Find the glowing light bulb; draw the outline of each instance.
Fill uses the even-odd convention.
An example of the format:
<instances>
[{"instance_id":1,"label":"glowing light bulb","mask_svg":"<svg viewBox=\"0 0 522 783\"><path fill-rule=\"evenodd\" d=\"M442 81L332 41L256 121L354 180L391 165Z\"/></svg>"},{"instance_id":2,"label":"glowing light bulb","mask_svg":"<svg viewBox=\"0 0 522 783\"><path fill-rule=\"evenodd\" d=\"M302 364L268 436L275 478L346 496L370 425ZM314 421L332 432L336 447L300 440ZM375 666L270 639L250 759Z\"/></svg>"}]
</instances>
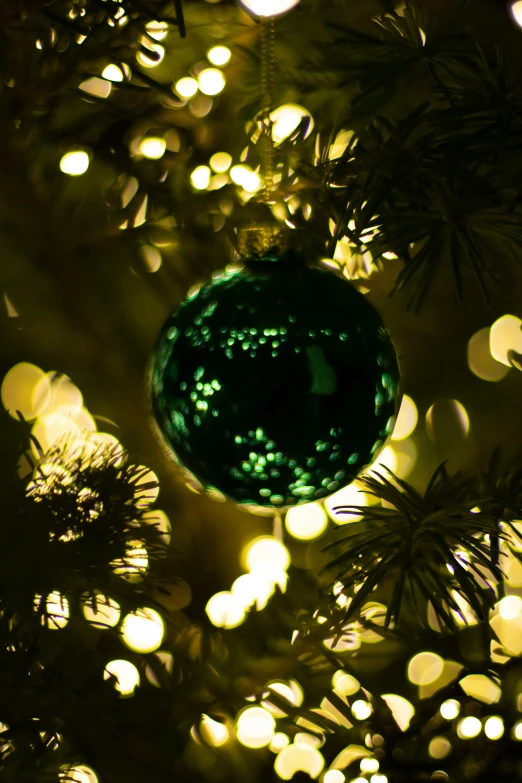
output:
<instances>
[{"instance_id":1,"label":"glowing light bulb","mask_svg":"<svg viewBox=\"0 0 522 783\"><path fill-rule=\"evenodd\" d=\"M71 151L63 155L60 161L60 169L62 172L71 176L79 176L86 172L89 166L89 155L84 150L74 150L76 151Z\"/></svg>"},{"instance_id":2,"label":"glowing light bulb","mask_svg":"<svg viewBox=\"0 0 522 783\"><path fill-rule=\"evenodd\" d=\"M314 539L323 534L327 527L328 523L328 517L324 508L319 502L312 503L291 507L286 514L285 522L285 526L290 535L299 540L305 541Z\"/></svg>"},{"instance_id":3,"label":"glowing light bulb","mask_svg":"<svg viewBox=\"0 0 522 783\"><path fill-rule=\"evenodd\" d=\"M137 668L129 661L121 659L117 659L109 662L105 668L104 679L108 679L112 676L116 679L115 688L124 696L131 695L139 684L140 678Z\"/></svg>"},{"instance_id":4,"label":"glowing light bulb","mask_svg":"<svg viewBox=\"0 0 522 783\"><path fill-rule=\"evenodd\" d=\"M225 76L219 69L213 68L205 68L198 75L198 85L200 90L204 95L213 96L221 93L225 86L226 82Z\"/></svg>"},{"instance_id":5,"label":"glowing light bulb","mask_svg":"<svg viewBox=\"0 0 522 783\"><path fill-rule=\"evenodd\" d=\"M231 57L231 52L229 48L225 46L219 45L211 48L207 53L207 58L213 65L218 66L222 66L226 65L229 61Z\"/></svg>"},{"instance_id":6,"label":"glowing light bulb","mask_svg":"<svg viewBox=\"0 0 522 783\"><path fill-rule=\"evenodd\" d=\"M475 717L470 716L462 719L458 724L457 731L458 736L462 739L470 739L478 736L482 728L481 721Z\"/></svg>"},{"instance_id":7,"label":"glowing light bulb","mask_svg":"<svg viewBox=\"0 0 522 783\"><path fill-rule=\"evenodd\" d=\"M274 566L285 571L290 566L290 555L287 548L277 538L270 536L262 536L255 539L248 544L243 551L242 555L242 559L249 571L259 568L265 568L270 569Z\"/></svg>"},{"instance_id":8,"label":"glowing light bulb","mask_svg":"<svg viewBox=\"0 0 522 783\"><path fill-rule=\"evenodd\" d=\"M360 762L360 771L363 773L374 773L378 771L379 767L379 761L375 758L363 758Z\"/></svg>"},{"instance_id":9,"label":"glowing light bulb","mask_svg":"<svg viewBox=\"0 0 522 783\"><path fill-rule=\"evenodd\" d=\"M256 16L265 17L277 16L286 12L297 6L300 0L240 0L241 4L249 11Z\"/></svg>"},{"instance_id":10,"label":"glowing light bulb","mask_svg":"<svg viewBox=\"0 0 522 783\"><path fill-rule=\"evenodd\" d=\"M440 709L440 713L442 717L446 720L453 720L459 715L460 711L460 704L457 700L453 699L448 699L441 704Z\"/></svg>"},{"instance_id":11,"label":"glowing light bulb","mask_svg":"<svg viewBox=\"0 0 522 783\"><path fill-rule=\"evenodd\" d=\"M345 775L341 770L335 769L331 769L326 772L323 779L323 783L344 783L345 779Z\"/></svg>"},{"instance_id":12,"label":"glowing light bulb","mask_svg":"<svg viewBox=\"0 0 522 783\"><path fill-rule=\"evenodd\" d=\"M144 653L149 653L159 648L163 640L165 629L163 621L158 612L149 608L142 608L133 613L129 614L124 618L121 629L123 642L131 649L137 652Z\"/></svg>"},{"instance_id":13,"label":"glowing light bulb","mask_svg":"<svg viewBox=\"0 0 522 783\"><path fill-rule=\"evenodd\" d=\"M500 617L505 620L512 620L522 614L522 597L515 595L505 596L499 603L498 606Z\"/></svg>"},{"instance_id":14,"label":"glowing light bulb","mask_svg":"<svg viewBox=\"0 0 522 783\"><path fill-rule=\"evenodd\" d=\"M83 613L87 621L101 629L116 626L120 618L120 607L117 602L100 594L94 597L85 599L82 605Z\"/></svg>"},{"instance_id":15,"label":"glowing light bulb","mask_svg":"<svg viewBox=\"0 0 522 783\"><path fill-rule=\"evenodd\" d=\"M120 67L115 64L108 64L104 69L102 73L102 77L107 80L113 82L121 82L124 80L124 76L123 72Z\"/></svg>"},{"instance_id":16,"label":"glowing light bulb","mask_svg":"<svg viewBox=\"0 0 522 783\"><path fill-rule=\"evenodd\" d=\"M270 743L274 736L275 730L275 719L268 711L261 707L251 707L246 709L238 716L236 724L236 732L238 740L246 747L255 748L259 748L264 747Z\"/></svg>"},{"instance_id":17,"label":"glowing light bulb","mask_svg":"<svg viewBox=\"0 0 522 783\"><path fill-rule=\"evenodd\" d=\"M332 684L334 691L340 695L352 695L360 689L360 683L356 678L342 670L338 670L332 677Z\"/></svg>"},{"instance_id":18,"label":"glowing light bulb","mask_svg":"<svg viewBox=\"0 0 522 783\"><path fill-rule=\"evenodd\" d=\"M351 707L351 711L354 717L358 720L366 720L372 713L372 708L369 702L362 700L356 700Z\"/></svg>"},{"instance_id":19,"label":"glowing light bulb","mask_svg":"<svg viewBox=\"0 0 522 783\"><path fill-rule=\"evenodd\" d=\"M200 729L203 739L211 745L215 747L220 747L228 741L230 737L228 729L223 723L214 720L207 715L203 715L200 724Z\"/></svg>"},{"instance_id":20,"label":"glowing light bulb","mask_svg":"<svg viewBox=\"0 0 522 783\"><path fill-rule=\"evenodd\" d=\"M504 732L504 724L503 719L499 716L490 716L485 722L484 727L484 731L489 740L498 740L503 736Z\"/></svg>"},{"instance_id":21,"label":"glowing light bulb","mask_svg":"<svg viewBox=\"0 0 522 783\"><path fill-rule=\"evenodd\" d=\"M512 731L512 735L514 739L518 741L522 741L522 721L519 721L519 722L515 724Z\"/></svg>"},{"instance_id":22,"label":"glowing light bulb","mask_svg":"<svg viewBox=\"0 0 522 783\"><path fill-rule=\"evenodd\" d=\"M199 88L197 80L191 77L183 77L176 82L174 88L177 93L180 97L188 99L193 97L197 93Z\"/></svg>"},{"instance_id":23,"label":"glowing light bulb","mask_svg":"<svg viewBox=\"0 0 522 783\"><path fill-rule=\"evenodd\" d=\"M207 603L205 610L210 620L214 626L230 629L238 626L245 620L245 609L243 603L234 595L231 592L223 591L212 596Z\"/></svg>"},{"instance_id":24,"label":"glowing light bulb","mask_svg":"<svg viewBox=\"0 0 522 783\"><path fill-rule=\"evenodd\" d=\"M413 432L417 424L418 418L417 408L414 402L408 395L404 395L401 404L391 439L398 441L408 438Z\"/></svg>"},{"instance_id":25,"label":"glowing light bulb","mask_svg":"<svg viewBox=\"0 0 522 783\"><path fill-rule=\"evenodd\" d=\"M309 111L303 107L297 104L284 104L271 112L270 117L272 124L272 136L275 143L279 144L293 134L300 124L304 117L309 118L309 125L306 136L310 133L313 128L313 122L312 117Z\"/></svg>"},{"instance_id":26,"label":"glowing light bulb","mask_svg":"<svg viewBox=\"0 0 522 783\"><path fill-rule=\"evenodd\" d=\"M271 741L269 747L271 751L275 753L279 753L282 749L290 744L290 739L287 734L281 732L277 732L274 736Z\"/></svg>"},{"instance_id":27,"label":"glowing light bulb","mask_svg":"<svg viewBox=\"0 0 522 783\"><path fill-rule=\"evenodd\" d=\"M209 167L203 165L195 168L192 172L190 176L192 186L198 190L204 190L208 187L210 183L211 171Z\"/></svg>"},{"instance_id":28,"label":"glowing light bulb","mask_svg":"<svg viewBox=\"0 0 522 783\"><path fill-rule=\"evenodd\" d=\"M232 157L229 153L225 152L218 152L211 156L209 163L211 168L214 172L218 173L222 173L227 172L231 165L232 161Z\"/></svg>"},{"instance_id":29,"label":"glowing light bulb","mask_svg":"<svg viewBox=\"0 0 522 783\"><path fill-rule=\"evenodd\" d=\"M407 671L409 681L417 685L428 685L436 681L442 674L444 667L444 662L442 658L435 653L423 652L416 655L410 660Z\"/></svg>"},{"instance_id":30,"label":"glowing light bulb","mask_svg":"<svg viewBox=\"0 0 522 783\"><path fill-rule=\"evenodd\" d=\"M164 138L156 137L147 137L141 140L139 149L143 156L150 159L160 159L166 151L166 141Z\"/></svg>"}]
</instances>

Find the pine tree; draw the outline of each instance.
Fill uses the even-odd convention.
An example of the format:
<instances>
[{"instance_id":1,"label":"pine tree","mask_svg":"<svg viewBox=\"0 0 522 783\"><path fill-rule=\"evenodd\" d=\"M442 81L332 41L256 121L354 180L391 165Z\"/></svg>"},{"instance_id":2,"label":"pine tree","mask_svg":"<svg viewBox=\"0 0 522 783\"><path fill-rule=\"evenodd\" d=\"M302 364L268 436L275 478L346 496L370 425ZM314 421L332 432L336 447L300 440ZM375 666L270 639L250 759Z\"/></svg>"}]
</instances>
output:
<instances>
[{"instance_id":1,"label":"pine tree","mask_svg":"<svg viewBox=\"0 0 522 783\"><path fill-rule=\"evenodd\" d=\"M2 434L0 485L0 776L8 782L142 783L149 780L218 781L320 779L320 783L519 780L522 733L522 514L519 394L521 355L518 258L521 252L522 115L520 3L448 0L303 0L276 21L274 99L287 125L275 125L273 219L307 240L306 257L348 281L378 309L397 347L404 398L395 431L374 463L349 486L320 503L296 505L288 514L241 508L201 484L160 444L150 410L150 359L162 322L195 286L235 260L239 229L258 221L263 180L261 21L230 0L56 0L44 2L6 0L0 7L1 324Z\"/></svg>"}]
</instances>

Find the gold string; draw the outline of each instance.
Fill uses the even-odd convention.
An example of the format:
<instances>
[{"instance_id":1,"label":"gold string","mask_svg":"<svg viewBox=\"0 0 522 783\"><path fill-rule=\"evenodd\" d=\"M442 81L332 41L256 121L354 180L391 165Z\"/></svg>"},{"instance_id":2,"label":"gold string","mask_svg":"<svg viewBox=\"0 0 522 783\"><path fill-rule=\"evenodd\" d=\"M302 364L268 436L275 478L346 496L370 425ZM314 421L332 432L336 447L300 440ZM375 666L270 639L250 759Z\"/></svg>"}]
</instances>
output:
<instances>
[{"instance_id":1,"label":"gold string","mask_svg":"<svg viewBox=\"0 0 522 783\"><path fill-rule=\"evenodd\" d=\"M275 22L273 17L262 18L261 25L261 72L262 132L262 173L264 181L263 201L268 202L273 189L274 167L274 147L272 133L272 121L270 115L272 110L275 63Z\"/></svg>"}]
</instances>

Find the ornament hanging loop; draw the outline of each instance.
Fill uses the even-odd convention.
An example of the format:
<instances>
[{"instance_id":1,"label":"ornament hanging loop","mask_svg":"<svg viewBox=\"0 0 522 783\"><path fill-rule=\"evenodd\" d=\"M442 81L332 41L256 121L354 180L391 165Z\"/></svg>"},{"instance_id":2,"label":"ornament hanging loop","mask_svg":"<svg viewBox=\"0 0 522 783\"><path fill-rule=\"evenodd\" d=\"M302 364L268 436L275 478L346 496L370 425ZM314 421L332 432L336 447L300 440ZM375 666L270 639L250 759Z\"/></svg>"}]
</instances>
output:
<instances>
[{"instance_id":1,"label":"ornament hanging loop","mask_svg":"<svg viewBox=\"0 0 522 783\"><path fill-rule=\"evenodd\" d=\"M262 112L262 174L264 182L263 201L268 203L273 189L274 167L274 149L271 114L273 106L273 92L275 68L275 22L274 17L262 18L261 25L261 90Z\"/></svg>"}]
</instances>

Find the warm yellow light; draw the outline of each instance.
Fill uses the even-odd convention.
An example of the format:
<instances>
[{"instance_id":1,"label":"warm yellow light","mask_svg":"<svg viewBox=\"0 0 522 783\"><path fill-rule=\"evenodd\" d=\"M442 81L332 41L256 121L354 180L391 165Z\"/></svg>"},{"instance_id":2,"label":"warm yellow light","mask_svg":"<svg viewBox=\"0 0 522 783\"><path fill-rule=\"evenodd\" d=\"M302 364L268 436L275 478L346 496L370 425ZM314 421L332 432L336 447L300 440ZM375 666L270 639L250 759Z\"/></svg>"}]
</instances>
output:
<instances>
[{"instance_id":1,"label":"warm yellow light","mask_svg":"<svg viewBox=\"0 0 522 783\"><path fill-rule=\"evenodd\" d=\"M203 739L209 744L215 747L220 747L225 744L229 739L229 732L227 727L223 723L214 720L207 715L203 714L200 724L200 729Z\"/></svg>"},{"instance_id":2,"label":"warm yellow light","mask_svg":"<svg viewBox=\"0 0 522 783\"><path fill-rule=\"evenodd\" d=\"M511 13L514 20L516 24L522 27L522 0L517 0L511 4Z\"/></svg>"},{"instance_id":3,"label":"warm yellow light","mask_svg":"<svg viewBox=\"0 0 522 783\"><path fill-rule=\"evenodd\" d=\"M263 609L273 592L273 585L259 574L248 573L242 575L235 580L231 589L232 594L237 598L245 609L249 609L255 604L258 610Z\"/></svg>"},{"instance_id":4,"label":"warm yellow light","mask_svg":"<svg viewBox=\"0 0 522 783\"><path fill-rule=\"evenodd\" d=\"M517 353L522 353L522 320L514 315L505 315L495 321L490 330L490 350L493 358L505 365L510 367L512 366L509 354L511 350Z\"/></svg>"},{"instance_id":5,"label":"warm yellow light","mask_svg":"<svg viewBox=\"0 0 522 783\"><path fill-rule=\"evenodd\" d=\"M195 168L190 175L191 183L194 188L198 190L204 190L210 185L211 169L207 166L202 165Z\"/></svg>"},{"instance_id":6,"label":"warm yellow light","mask_svg":"<svg viewBox=\"0 0 522 783\"><path fill-rule=\"evenodd\" d=\"M470 739L476 737L481 732L482 726L481 721L475 717L470 716L462 719L458 724L457 731L458 736L462 739Z\"/></svg>"},{"instance_id":7,"label":"warm yellow light","mask_svg":"<svg viewBox=\"0 0 522 783\"><path fill-rule=\"evenodd\" d=\"M112 86L110 82L102 78L96 77L92 77L85 80L80 83L79 88L81 91L94 96L105 99L109 96L112 90Z\"/></svg>"},{"instance_id":8,"label":"warm yellow light","mask_svg":"<svg viewBox=\"0 0 522 783\"><path fill-rule=\"evenodd\" d=\"M66 597L57 592L53 592L48 595L46 602L46 616L42 616L42 623L46 625L49 629L59 629L63 628L67 625L69 618L69 605Z\"/></svg>"},{"instance_id":9,"label":"warm yellow light","mask_svg":"<svg viewBox=\"0 0 522 783\"><path fill-rule=\"evenodd\" d=\"M347 696L352 695L360 689L360 683L356 678L342 670L337 670L332 678L332 685L335 692L342 696Z\"/></svg>"},{"instance_id":10,"label":"warm yellow light","mask_svg":"<svg viewBox=\"0 0 522 783\"><path fill-rule=\"evenodd\" d=\"M268 690L278 694L295 707L299 707L303 702L304 695L302 689L294 679L287 682L281 681L276 681L272 682L267 685ZM263 706L270 711L277 717L285 715L279 708L271 704L269 698L265 694L265 699L263 702Z\"/></svg>"},{"instance_id":11,"label":"warm yellow light","mask_svg":"<svg viewBox=\"0 0 522 783\"><path fill-rule=\"evenodd\" d=\"M378 455L370 467L364 472L369 474L371 470L377 470L383 473L385 468L396 474L398 471L398 456L392 445L386 445Z\"/></svg>"},{"instance_id":12,"label":"warm yellow light","mask_svg":"<svg viewBox=\"0 0 522 783\"><path fill-rule=\"evenodd\" d=\"M451 744L447 738L442 736L435 736L430 742L428 749L429 755L433 758L438 760L444 758L448 756L452 749Z\"/></svg>"},{"instance_id":13,"label":"warm yellow light","mask_svg":"<svg viewBox=\"0 0 522 783\"><path fill-rule=\"evenodd\" d=\"M290 739L287 734L281 732L277 732L274 736L271 741L269 747L271 751L275 753L279 753L282 749L290 744Z\"/></svg>"},{"instance_id":14,"label":"warm yellow light","mask_svg":"<svg viewBox=\"0 0 522 783\"><path fill-rule=\"evenodd\" d=\"M476 332L470 339L468 343L467 355L469 368L477 377L490 382L496 382L502 380L509 371L509 368L495 359L492 355L490 349L490 328L486 327Z\"/></svg>"},{"instance_id":15,"label":"warm yellow light","mask_svg":"<svg viewBox=\"0 0 522 783\"><path fill-rule=\"evenodd\" d=\"M229 629L239 626L245 620L245 610L241 601L234 595L231 592L223 591L212 596L207 603L205 610L212 624L217 627L221 627Z\"/></svg>"},{"instance_id":16,"label":"warm yellow light","mask_svg":"<svg viewBox=\"0 0 522 783\"><path fill-rule=\"evenodd\" d=\"M274 736L276 724L274 718L268 711L261 707L251 707L244 710L238 717L236 723L236 732L238 740L245 746L251 748L259 748L264 747L270 743Z\"/></svg>"},{"instance_id":17,"label":"warm yellow light","mask_svg":"<svg viewBox=\"0 0 522 783\"><path fill-rule=\"evenodd\" d=\"M204 95L213 96L221 93L225 86L226 82L225 76L219 69L213 68L204 68L198 75L198 85L200 90Z\"/></svg>"},{"instance_id":18,"label":"warm yellow light","mask_svg":"<svg viewBox=\"0 0 522 783\"><path fill-rule=\"evenodd\" d=\"M60 781L65 781L68 783L98 783L98 778L92 769L85 765L73 765L75 766L62 767L58 776Z\"/></svg>"},{"instance_id":19,"label":"warm yellow light","mask_svg":"<svg viewBox=\"0 0 522 783\"><path fill-rule=\"evenodd\" d=\"M286 515L285 522L285 527L290 535L299 540L308 541L316 538L322 535L326 530L328 523L328 517L321 503L315 502L307 504L295 506L289 509Z\"/></svg>"},{"instance_id":20,"label":"warm yellow light","mask_svg":"<svg viewBox=\"0 0 522 783\"><path fill-rule=\"evenodd\" d=\"M498 607L500 617L505 620L511 620L522 614L522 597L515 595L510 595L505 597L499 602Z\"/></svg>"},{"instance_id":21,"label":"warm yellow light","mask_svg":"<svg viewBox=\"0 0 522 783\"><path fill-rule=\"evenodd\" d=\"M48 376L37 366L26 362L22 362L13 366L4 377L1 388L1 397L3 406L13 418L18 419L17 410L21 413L24 418L29 421L37 417L49 406L51 398L51 386Z\"/></svg>"},{"instance_id":22,"label":"warm yellow light","mask_svg":"<svg viewBox=\"0 0 522 783\"><path fill-rule=\"evenodd\" d=\"M202 118L208 115L211 110L213 105L213 101L210 97L203 95L198 95L190 102L189 107L189 111L194 117L198 118Z\"/></svg>"},{"instance_id":23,"label":"warm yellow light","mask_svg":"<svg viewBox=\"0 0 522 783\"><path fill-rule=\"evenodd\" d=\"M460 711L460 704L457 700L453 699L448 699L441 704L440 709L440 713L442 717L446 720L453 720L459 715Z\"/></svg>"},{"instance_id":24,"label":"warm yellow light","mask_svg":"<svg viewBox=\"0 0 522 783\"><path fill-rule=\"evenodd\" d=\"M286 571L290 564L290 555L287 548L277 538L270 536L262 536L252 540L247 544L242 553L242 560L249 571L251 571L261 566L275 567Z\"/></svg>"},{"instance_id":25,"label":"warm yellow light","mask_svg":"<svg viewBox=\"0 0 522 783\"><path fill-rule=\"evenodd\" d=\"M363 758L360 762L360 771L363 773L376 773L379 769L379 761L375 758Z\"/></svg>"},{"instance_id":26,"label":"warm yellow light","mask_svg":"<svg viewBox=\"0 0 522 783\"><path fill-rule=\"evenodd\" d=\"M351 711L354 717L358 720L366 720L372 713L372 708L370 703L364 700L356 700L351 707Z\"/></svg>"},{"instance_id":27,"label":"warm yellow light","mask_svg":"<svg viewBox=\"0 0 522 783\"><path fill-rule=\"evenodd\" d=\"M352 130L342 130L337 135L330 147L328 155L329 160L334 160L342 156L352 139L354 134Z\"/></svg>"},{"instance_id":28,"label":"warm yellow light","mask_svg":"<svg viewBox=\"0 0 522 783\"><path fill-rule=\"evenodd\" d=\"M232 157L229 153L225 152L218 152L213 154L209 161L211 169L218 174L227 172L231 165L232 161Z\"/></svg>"},{"instance_id":29,"label":"warm yellow light","mask_svg":"<svg viewBox=\"0 0 522 783\"><path fill-rule=\"evenodd\" d=\"M262 17L270 17L282 14L292 9L298 4L300 0L240 0L241 4L254 15Z\"/></svg>"},{"instance_id":30,"label":"warm yellow light","mask_svg":"<svg viewBox=\"0 0 522 783\"><path fill-rule=\"evenodd\" d=\"M120 67L114 64L108 64L104 69L102 73L102 77L112 82L122 82L124 78L123 72Z\"/></svg>"},{"instance_id":31,"label":"warm yellow light","mask_svg":"<svg viewBox=\"0 0 522 783\"><path fill-rule=\"evenodd\" d=\"M109 679L111 675L116 678L115 688L124 696L131 695L139 684L140 678L137 668L129 661L121 659L117 659L109 662L105 669L104 678Z\"/></svg>"},{"instance_id":32,"label":"warm yellow light","mask_svg":"<svg viewBox=\"0 0 522 783\"><path fill-rule=\"evenodd\" d=\"M232 167L230 171L230 176L233 182L243 188L247 192L255 192L262 187L262 180L258 173L253 171L247 164L239 164Z\"/></svg>"},{"instance_id":33,"label":"warm yellow light","mask_svg":"<svg viewBox=\"0 0 522 783\"><path fill-rule=\"evenodd\" d=\"M415 712L413 705L408 700L401 696L396 694L386 694L381 697L387 704L392 714L395 721L401 730L401 731L405 731L408 729Z\"/></svg>"},{"instance_id":34,"label":"warm yellow light","mask_svg":"<svg viewBox=\"0 0 522 783\"><path fill-rule=\"evenodd\" d=\"M57 379L54 379L52 383L52 399L48 411L58 412L66 414L76 415L82 409L83 403L83 398L81 393L77 386L66 376L62 376Z\"/></svg>"},{"instance_id":35,"label":"warm yellow light","mask_svg":"<svg viewBox=\"0 0 522 783\"><path fill-rule=\"evenodd\" d=\"M165 48L159 44L153 44L146 38L141 38L141 44L144 49L149 51L152 56L148 56L145 51L139 50L136 55L136 59L143 67L152 68L160 64L165 55ZM156 55L156 59L154 59L154 54Z\"/></svg>"},{"instance_id":36,"label":"warm yellow light","mask_svg":"<svg viewBox=\"0 0 522 783\"><path fill-rule=\"evenodd\" d=\"M153 38L154 40L159 41L163 40L167 36L169 28L168 27L168 23L163 21L153 21L146 23L145 28L149 36Z\"/></svg>"},{"instance_id":37,"label":"warm yellow light","mask_svg":"<svg viewBox=\"0 0 522 783\"><path fill-rule=\"evenodd\" d=\"M469 417L465 408L458 400L442 399L433 404L426 413L426 430L431 440L435 441L447 439L453 437L457 434L464 436L468 434L470 427Z\"/></svg>"},{"instance_id":38,"label":"warm yellow light","mask_svg":"<svg viewBox=\"0 0 522 783\"><path fill-rule=\"evenodd\" d=\"M139 148L142 155L149 159L159 159L164 155L166 148L166 139L159 137L147 137L141 140Z\"/></svg>"},{"instance_id":39,"label":"warm yellow light","mask_svg":"<svg viewBox=\"0 0 522 783\"><path fill-rule=\"evenodd\" d=\"M272 136L275 143L278 144L291 136L298 127L304 118L309 118L309 126L307 135L313 128L313 121L310 112L302 106L295 104L284 104L271 112L270 117L272 124Z\"/></svg>"},{"instance_id":40,"label":"warm yellow light","mask_svg":"<svg viewBox=\"0 0 522 783\"><path fill-rule=\"evenodd\" d=\"M335 524L340 525L360 521L361 515L355 512L343 512L335 509L336 507L343 506L368 506L371 502L371 496L367 495L363 490L363 486L359 481L355 481L331 495L325 501L325 507L329 516Z\"/></svg>"},{"instance_id":41,"label":"warm yellow light","mask_svg":"<svg viewBox=\"0 0 522 783\"><path fill-rule=\"evenodd\" d=\"M370 783L388 783L388 779L386 775L376 774L371 776Z\"/></svg>"},{"instance_id":42,"label":"warm yellow light","mask_svg":"<svg viewBox=\"0 0 522 783\"><path fill-rule=\"evenodd\" d=\"M207 58L213 65L218 66L222 66L226 65L229 61L231 57L231 52L229 48L225 46L219 45L211 48L207 53Z\"/></svg>"},{"instance_id":43,"label":"warm yellow light","mask_svg":"<svg viewBox=\"0 0 522 783\"><path fill-rule=\"evenodd\" d=\"M156 528L162 541L167 545L170 543L171 523L166 513L159 509L156 509L145 512L140 519L148 524Z\"/></svg>"},{"instance_id":44,"label":"warm yellow light","mask_svg":"<svg viewBox=\"0 0 522 783\"><path fill-rule=\"evenodd\" d=\"M199 89L197 80L191 77L183 77L176 82L174 88L180 97L188 99L196 95Z\"/></svg>"},{"instance_id":45,"label":"warm yellow light","mask_svg":"<svg viewBox=\"0 0 522 783\"><path fill-rule=\"evenodd\" d=\"M498 702L502 695L501 688L492 679L485 675L481 674L470 674L460 680L459 684L463 691L469 696L484 703L490 704Z\"/></svg>"},{"instance_id":46,"label":"warm yellow light","mask_svg":"<svg viewBox=\"0 0 522 783\"><path fill-rule=\"evenodd\" d=\"M514 739L518 741L522 741L522 721L519 721L519 722L515 724L512 731L512 735Z\"/></svg>"},{"instance_id":47,"label":"warm yellow light","mask_svg":"<svg viewBox=\"0 0 522 783\"><path fill-rule=\"evenodd\" d=\"M274 766L275 771L280 778L284 780L291 780L296 773L300 771L305 773L310 777L314 779L319 777L324 766L324 758L318 749L309 745L303 744L293 744L284 748L277 756Z\"/></svg>"},{"instance_id":48,"label":"warm yellow light","mask_svg":"<svg viewBox=\"0 0 522 783\"><path fill-rule=\"evenodd\" d=\"M408 438L413 432L417 424L418 418L417 408L414 401L407 395L403 395L401 404L391 439L398 441Z\"/></svg>"},{"instance_id":49,"label":"warm yellow light","mask_svg":"<svg viewBox=\"0 0 522 783\"><path fill-rule=\"evenodd\" d=\"M120 607L117 602L101 594L99 594L94 597L87 598L82 604L83 613L87 621L99 628L115 627L118 623L120 618Z\"/></svg>"},{"instance_id":50,"label":"warm yellow light","mask_svg":"<svg viewBox=\"0 0 522 783\"><path fill-rule=\"evenodd\" d=\"M144 466L138 466L139 477L135 482L135 492L136 504L138 508L145 508L152 504L157 498L159 494L159 480L154 472Z\"/></svg>"},{"instance_id":51,"label":"warm yellow light","mask_svg":"<svg viewBox=\"0 0 522 783\"><path fill-rule=\"evenodd\" d=\"M345 783L345 777L344 773L340 770L336 769L331 769L326 772L323 778L323 783Z\"/></svg>"},{"instance_id":52,"label":"warm yellow light","mask_svg":"<svg viewBox=\"0 0 522 783\"><path fill-rule=\"evenodd\" d=\"M73 176L79 176L86 172L89 166L89 155L84 150L74 150L76 151L71 151L63 155L60 161L60 170L64 173Z\"/></svg>"},{"instance_id":53,"label":"warm yellow light","mask_svg":"<svg viewBox=\"0 0 522 783\"><path fill-rule=\"evenodd\" d=\"M444 667L444 661L439 655L429 652L421 652L413 657L409 662L407 671L409 681L417 685L428 685L436 681L442 674Z\"/></svg>"},{"instance_id":54,"label":"warm yellow light","mask_svg":"<svg viewBox=\"0 0 522 783\"><path fill-rule=\"evenodd\" d=\"M150 608L142 608L133 613L129 614L124 618L121 629L123 643L133 651L143 653L149 653L159 648L164 638L165 629L163 621L158 612Z\"/></svg>"},{"instance_id":55,"label":"warm yellow light","mask_svg":"<svg viewBox=\"0 0 522 783\"><path fill-rule=\"evenodd\" d=\"M498 716L490 716L485 722L484 727L484 731L489 740L498 740L503 736L504 732L504 723L502 717Z\"/></svg>"}]
</instances>

